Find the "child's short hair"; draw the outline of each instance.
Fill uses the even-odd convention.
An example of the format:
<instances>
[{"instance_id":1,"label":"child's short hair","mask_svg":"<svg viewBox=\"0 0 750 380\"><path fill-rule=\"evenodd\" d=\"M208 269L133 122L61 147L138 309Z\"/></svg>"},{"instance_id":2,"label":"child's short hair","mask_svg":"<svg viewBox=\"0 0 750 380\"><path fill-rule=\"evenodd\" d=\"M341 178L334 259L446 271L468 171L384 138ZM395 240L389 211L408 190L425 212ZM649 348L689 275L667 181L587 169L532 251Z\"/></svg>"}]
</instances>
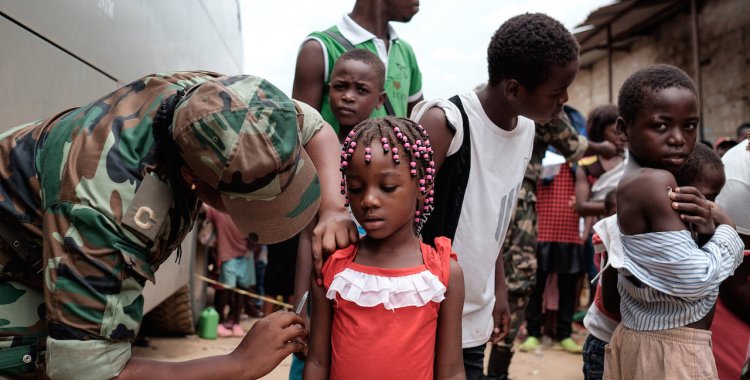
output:
<instances>
[{"instance_id":1,"label":"child's short hair","mask_svg":"<svg viewBox=\"0 0 750 380\"><path fill-rule=\"evenodd\" d=\"M710 148L703 144L696 144L693 151L684 164L676 174L675 177L679 186L689 186L699 181L704 175L707 168L723 172L724 165L720 157Z\"/></svg>"},{"instance_id":2,"label":"child's short hair","mask_svg":"<svg viewBox=\"0 0 750 380\"><path fill-rule=\"evenodd\" d=\"M372 67L379 81L377 84L379 90L384 91L385 75L386 70L384 65L377 55L368 50L358 48L356 49L348 50L337 59L333 67L332 73L341 62L352 60L359 61L368 64Z\"/></svg>"},{"instance_id":3,"label":"child's short hair","mask_svg":"<svg viewBox=\"0 0 750 380\"><path fill-rule=\"evenodd\" d=\"M610 104L606 105L603 105L596 108L589 114L587 125L586 127L589 140L595 142L602 142L604 139L604 132L606 127L613 124L617 121L618 113L617 106Z\"/></svg>"},{"instance_id":4,"label":"child's short hair","mask_svg":"<svg viewBox=\"0 0 750 380\"><path fill-rule=\"evenodd\" d=\"M629 123L633 121L638 111L642 106L643 100L648 91L658 92L663 89L674 87L683 88L689 90L697 96L697 90L695 84L683 70L671 65L661 64L649 66L638 71L629 77L623 84L620 90L618 98L618 108L619 114L625 121Z\"/></svg>"},{"instance_id":5,"label":"child's short hair","mask_svg":"<svg viewBox=\"0 0 750 380\"><path fill-rule=\"evenodd\" d=\"M564 67L579 57L579 45L570 32L558 21L542 13L526 13L512 18L503 23L493 36L489 44L487 57L488 63L489 84L493 86L498 84L501 80L508 78L516 79L522 84L532 89L549 79L549 74L552 67Z\"/></svg>"}]
</instances>

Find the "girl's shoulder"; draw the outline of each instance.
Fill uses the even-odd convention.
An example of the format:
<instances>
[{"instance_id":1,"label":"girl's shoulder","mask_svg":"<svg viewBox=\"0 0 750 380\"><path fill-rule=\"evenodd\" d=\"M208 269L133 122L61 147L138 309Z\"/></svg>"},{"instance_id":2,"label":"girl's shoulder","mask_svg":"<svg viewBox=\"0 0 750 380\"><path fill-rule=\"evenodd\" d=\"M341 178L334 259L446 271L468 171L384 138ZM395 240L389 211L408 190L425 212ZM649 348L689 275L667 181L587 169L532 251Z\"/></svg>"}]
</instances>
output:
<instances>
[{"instance_id":1,"label":"girl's shoulder","mask_svg":"<svg viewBox=\"0 0 750 380\"><path fill-rule=\"evenodd\" d=\"M422 248L425 264L428 270L438 276L441 282L447 286L450 276L450 261L452 260L457 261L457 254L452 249L452 241L446 237L436 237L433 242L434 248L428 244L422 243Z\"/></svg>"},{"instance_id":2,"label":"girl's shoulder","mask_svg":"<svg viewBox=\"0 0 750 380\"><path fill-rule=\"evenodd\" d=\"M627 194L632 192L639 197L646 196L651 193L656 194L666 193L669 187L673 188L677 185L674 175L670 172L666 170L653 168L647 168L643 167L629 172L624 173L618 184L618 197L620 193Z\"/></svg>"},{"instance_id":3,"label":"girl's shoulder","mask_svg":"<svg viewBox=\"0 0 750 380\"><path fill-rule=\"evenodd\" d=\"M343 249L338 250L332 253L325 261L322 270L323 278L325 286L329 286L332 281L335 274L344 270L347 265L353 261L357 248L357 244L355 243Z\"/></svg>"}]
</instances>

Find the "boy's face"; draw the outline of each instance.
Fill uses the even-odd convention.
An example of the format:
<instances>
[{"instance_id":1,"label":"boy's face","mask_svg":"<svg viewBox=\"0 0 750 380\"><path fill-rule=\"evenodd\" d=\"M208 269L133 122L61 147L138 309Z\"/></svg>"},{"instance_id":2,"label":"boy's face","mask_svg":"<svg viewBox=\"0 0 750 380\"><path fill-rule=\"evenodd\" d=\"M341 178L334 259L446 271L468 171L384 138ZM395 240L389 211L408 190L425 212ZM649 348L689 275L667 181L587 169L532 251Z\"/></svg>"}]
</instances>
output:
<instances>
[{"instance_id":1,"label":"boy's face","mask_svg":"<svg viewBox=\"0 0 750 380\"><path fill-rule=\"evenodd\" d=\"M330 84L329 99L332 111L337 121L344 126L353 126L368 118L374 109L381 106L384 98L384 93L381 89L383 79L377 78L375 71L368 63L355 60L346 60L337 63L331 75Z\"/></svg>"},{"instance_id":2,"label":"boy's face","mask_svg":"<svg viewBox=\"0 0 750 380\"><path fill-rule=\"evenodd\" d=\"M521 84L517 93L517 99L520 105L519 114L529 118L540 124L546 124L558 117L568 99L568 94L567 90L577 75L579 68L579 61L576 59L564 67L556 66L550 69L549 79L532 90Z\"/></svg>"},{"instance_id":3,"label":"boy's face","mask_svg":"<svg viewBox=\"0 0 750 380\"><path fill-rule=\"evenodd\" d=\"M639 164L643 166L664 169L674 173L685 163L695 146L697 134L697 126L699 121L697 100L695 94L687 89L679 87L669 87L656 92L649 90L644 96L642 104L631 123L628 126L622 118L618 118L618 131L625 134L630 152Z\"/></svg>"}]
</instances>

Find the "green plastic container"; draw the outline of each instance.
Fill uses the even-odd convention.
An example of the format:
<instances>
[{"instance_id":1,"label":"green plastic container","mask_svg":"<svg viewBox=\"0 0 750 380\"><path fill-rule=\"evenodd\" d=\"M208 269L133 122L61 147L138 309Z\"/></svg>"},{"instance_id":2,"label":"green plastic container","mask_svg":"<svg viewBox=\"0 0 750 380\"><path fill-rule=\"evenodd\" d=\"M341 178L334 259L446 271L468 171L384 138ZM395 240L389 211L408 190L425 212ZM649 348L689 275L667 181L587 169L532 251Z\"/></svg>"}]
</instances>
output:
<instances>
[{"instance_id":1,"label":"green plastic container","mask_svg":"<svg viewBox=\"0 0 750 380\"><path fill-rule=\"evenodd\" d=\"M217 339L217 329L219 321L219 315L214 307L209 306L202 311L200 315L199 321L198 334L200 338L207 339Z\"/></svg>"}]
</instances>

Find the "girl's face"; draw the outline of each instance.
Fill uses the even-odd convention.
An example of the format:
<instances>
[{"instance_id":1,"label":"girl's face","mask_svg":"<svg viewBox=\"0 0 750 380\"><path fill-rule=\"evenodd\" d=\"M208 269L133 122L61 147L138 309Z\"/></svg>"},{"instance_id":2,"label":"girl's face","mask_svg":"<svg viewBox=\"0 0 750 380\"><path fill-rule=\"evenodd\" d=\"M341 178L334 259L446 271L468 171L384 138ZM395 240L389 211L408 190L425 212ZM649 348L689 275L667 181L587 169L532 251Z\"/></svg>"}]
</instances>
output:
<instances>
[{"instance_id":1,"label":"girl's face","mask_svg":"<svg viewBox=\"0 0 750 380\"><path fill-rule=\"evenodd\" d=\"M694 93L687 89L679 87L669 87L656 92L651 91L644 97L642 106L631 123L627 124L622 118L618 118L617 127L619 132L624 133L631 155L641 166L664 169L674 173L683 165L695 146L699 119L697 99Z\"/></svg>"},{"instance_id":2,"label":"girl's face","mask_svg":"<svg viewBox=\"0 0 750 380\"><path fill-rule=\"evenodd\" d=\"M414 237L414 214L416 209L419 185L417 178L410 175L407 156L399 145L399 154L402 158L399 165L395 164L391 153L384 153L382 147L375 139L371 147L372 155L370 164L365 164L363 146L357 147L345 172L349 201L352 212L359 223L366 231L368 236L377 239L382 239L397 235L401 237Z\"/></svg>"}]
</instances>

